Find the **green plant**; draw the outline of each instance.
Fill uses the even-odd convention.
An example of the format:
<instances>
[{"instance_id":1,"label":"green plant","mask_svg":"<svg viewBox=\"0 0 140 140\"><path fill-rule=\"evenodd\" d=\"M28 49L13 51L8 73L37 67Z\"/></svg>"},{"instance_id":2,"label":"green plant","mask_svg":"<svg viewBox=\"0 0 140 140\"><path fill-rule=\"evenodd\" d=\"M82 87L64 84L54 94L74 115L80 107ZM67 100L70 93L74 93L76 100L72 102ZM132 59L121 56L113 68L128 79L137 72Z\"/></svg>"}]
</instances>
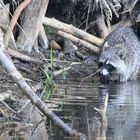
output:
<instances>
[{"instance_id":1,"label":"green plant","mask_svg":"<svg viewBox=\"0 0 140 140\"><path fill-rule=\"evenodd\" d=\"M57 84L54 82L53 77L49 75L47 70L42 70L43 72L44 78L45 76L44 84L46 88L46 91L44 97L45 100L49 100L54 92L57 88Z\"/></svg>"},{"instance_id":2,"label":"green plant","mask_svg":"<svg viewBox=\"0 0 140 140\"><path fill-rule=\"evenodd\" d=\"M53 50L51 46L50 51L50 63L52 67L53 64Z\"/></svg>"}]
</instances>

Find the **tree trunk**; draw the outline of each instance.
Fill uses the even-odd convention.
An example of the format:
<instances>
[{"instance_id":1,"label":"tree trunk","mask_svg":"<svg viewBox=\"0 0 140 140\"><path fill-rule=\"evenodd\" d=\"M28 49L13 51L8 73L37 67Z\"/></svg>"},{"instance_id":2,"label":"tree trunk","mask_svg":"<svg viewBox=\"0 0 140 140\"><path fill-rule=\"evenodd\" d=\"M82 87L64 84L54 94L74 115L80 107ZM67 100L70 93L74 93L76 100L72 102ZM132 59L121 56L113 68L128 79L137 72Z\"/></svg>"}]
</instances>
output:
<instances>
[{"instance_id":1,"label":"tree trunk","mask_svg":"<svg viewBox=\"0 0 140 140\"><path fill-rule=\"evenodd\" d=\"M33 46L35 41L38 36L40 28L39 27L41 26L42 22L42 17L44 17L48 4L49 0L31 0L30 4L28 5L26 10L24 11L22 16L21 19L21 25L23 29L24 30L20 30L19 36L17 42L17 44L18 48L27 52L31 52Z\"/></svg>"}]
</instances>

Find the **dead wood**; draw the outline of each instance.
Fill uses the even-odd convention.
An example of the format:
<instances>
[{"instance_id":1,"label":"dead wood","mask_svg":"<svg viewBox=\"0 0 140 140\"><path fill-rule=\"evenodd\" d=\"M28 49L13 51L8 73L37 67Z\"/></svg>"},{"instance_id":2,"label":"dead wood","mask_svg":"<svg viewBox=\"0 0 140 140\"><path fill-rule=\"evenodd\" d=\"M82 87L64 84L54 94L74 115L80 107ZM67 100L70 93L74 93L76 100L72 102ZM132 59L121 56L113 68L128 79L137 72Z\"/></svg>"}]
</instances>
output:
<instances>
[{"instance_id":1,"label":"dead wood","mask_svg":"<svg viewBox=\"0 0 140 140\"><path fill-rule=\"evenodd\" d=\"M59 31L58 30L58 34L68 39L69 39L74 42L80 45L82 45L90 50L96 54L100 53L99 52L99 48L87 42L76 37L71 34L65 33L67 32Z\"/></svg>"},{"instance_id":2,"label":"dead wood","mask_svg":"<svg viewBox=\"0 0 140 140\"><path fill-rule=\"evenodd\" d=\"M66 67L60 70L53 72L52 75L54 77L59 75L71 69L71 66L67 67Z\"/></svg>"},{"instance_id":3,"label":"dead wood","mask_svg":"<svg viewBox=\"0 0 140 140\"><path fill-rule=\"evenodd\" d=\"M20 14L25 7L29 4L30 0L24 0L18 7L16 10L12 19L9 26L8 27L8 28L4 36L4 43L7 48L9 41L12 31L14 27L17 22L17 20Z\"/></svg>"},{"instance_id":4,"label":"dead wood","mask_svg":"<svg viewBox=\"0 0 140 140\"><path fill-rule=\"evenodd\" d=\"M45 49L49 49L48 48L49 44L48 46L49 42L47 36L44 29L43 25L41 25L38 37L38 40L41 47Z\"/></svg>"},{"instance_id":5,"label":"dead wood","mask_svg":"<svg viewBox=\"0 0 140 140\"><path fill-rule=\"evenodd\" d=\"M115 15L118 19L119 17L119 15L116 9L115 8L116 4L115 6L109 1L108 0L108 5L109 5L112 11Z\"/></svg>"},{"instance_id":6,"label":"dead wood","mask_svg":"<svg viewBox=\"0 0 140 140\"><path fill-rule=\"evenodd\" d=\"M65 23L59 21L53 18L52 19L50 18L44 17L42 20L43 24L47 25L52 27L63 31L67 33L71 34L75 36L77 36L77 37L89 42L98 46L103 45L101 44L105 41L104 40L90 34L71 25L69 25Z\"/></svg>"},{"instance_id":7,"label":"dead wood","mask_svg":"<svg viewBox=\"0 0 140 140\"><path fill-rule=\"evenodd\" d=\"M105 23L103 15L99 15L98 18L97 26L98 30L99 33L101 38L103 39L107 38L106 37L109 33L109 27L108 29Z\"/></svg>"},{"instance_id":8,"label":"dead wood","mask_svg":"<svg viewBox=\"0 0 140 140\"><path fill-rule=\"evenodd\" d=\"M47 105L43 102L42 101L35 93L31 88L26 82L22 76L19 72L14 65L12 61L9 57L7 51L6 53L5 47L3 41L3 35L1 30L0 35L0 62L2 66L7 72L11 77L16 84L23 90L23 94L28 97L31 101L31 103L35 105L44 115L50 119L60 128L68 135L72 136L76 136L80 134L76 132L76 131L72 129L66 124L57 116L49 109Z\"/></svg>"},{"instance_id":9,"label":"dead wood","mask_svg":"<svg viewBox=\"0 0 140 140\"><path fill-rule=\"evenodd\" d=\"M11 48L7 48L7 51L9 55L21 60L28 62L39 63L43 63L43 61L42 61L37 58L32 57L25 54L16 50Z\"/></svg>"},{"instance_id":10,"label":"dead wood","mask_svg":"<svg viewBox=\"0 0 140 140\"><path fill-rule=\"evenodd\" d=\"M13 33L11 33L11 34L8 47L15 48L16 49L17 48L16 45L15 39Z\"/></svg>"},{"instance_id":11,"label":"dead wood","mask_svg":"<svg viewBox=\"0 0 140 140\"><path fill-rule=\"evenodd\" d=\"M1 18L0 23L0 27L5 31L6 31L10 22L9 15L9 5L4 5L4 4L2 1L0 4L0 16ZM13 33L11 33L9 42L9 46L13 48L16 48L16 45Z\"/></svg>"},{"instance_id":12,"label":"dead wood","mask_svg":"<svg viewBox=\"0 0 140 140\"><path fill-rule=\"evenodd\" d=\"M40 27L42 24L42 19L45 15L47 8L49 0L31 0L30 4L26 7L26 9L21 15L20 21L22 26L22 30L19 30L19 35L17 39L17 47L27 52L31 52L33 47L37 50L36 44L35 44L38 37L39 31L40 31ZM38 44L37 45L38 47Z\"/></svg>"},{"instance_id":13,"label":"dead wood","mask_svg":"<svg viewBox=\"0 0 140 140\"><path fill-rule=\"evenodd\" d=\"M0 22L0 26L2 29L6 29L7 28L10 21L9 18L9 11L8 13L9 9L9 5L4 5L4 3L2 2L0 2L0 14L1 18Z\"/></svg>"}]
</instances>

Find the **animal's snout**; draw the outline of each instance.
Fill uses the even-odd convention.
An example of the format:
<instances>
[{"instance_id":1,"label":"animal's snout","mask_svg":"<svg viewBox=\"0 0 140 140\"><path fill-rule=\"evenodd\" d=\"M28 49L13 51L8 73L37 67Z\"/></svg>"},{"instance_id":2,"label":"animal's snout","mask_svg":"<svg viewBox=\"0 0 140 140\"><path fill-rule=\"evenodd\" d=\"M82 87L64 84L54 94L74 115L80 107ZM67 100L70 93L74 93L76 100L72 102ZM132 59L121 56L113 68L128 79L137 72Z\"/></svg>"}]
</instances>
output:
<instances>
[{"instance_id":1,"label":"animal's snout","mask_svg":"<svg viewBox=\"0 0 140 140\"><path fill-rule=\"evenodd\" d=\"M99 75L101 75L105 76L109 75L109 73L107 69L103 67L102 66L99 70Z\"/></svg>"}]
</instances>

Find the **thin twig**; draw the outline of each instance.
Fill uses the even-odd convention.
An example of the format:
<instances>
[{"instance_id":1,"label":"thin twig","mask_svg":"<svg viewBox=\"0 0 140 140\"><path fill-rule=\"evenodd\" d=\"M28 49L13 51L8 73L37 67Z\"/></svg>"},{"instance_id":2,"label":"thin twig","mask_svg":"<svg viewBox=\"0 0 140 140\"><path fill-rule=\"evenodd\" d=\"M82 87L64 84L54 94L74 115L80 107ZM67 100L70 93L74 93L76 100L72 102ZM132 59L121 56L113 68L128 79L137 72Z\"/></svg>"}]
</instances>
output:
<instances>
[{"instance_id":1,"label":"thin twig","mask_svg":"<svg viewBox=\"0 0 140 140\"><path fill-rule=\"evenodd\" d=\"M0 102L6 107L14 113L16 114L17 112L10 107L7 103L0 98Z\"/></svg>"},{"instance_id":2,"label":"thin twig","mask_svg":"<svg viewBox=\"0 0 140 140\"><path fill-rule=\"evenodd\" d=\"M60 75L62 73L67 71L71 69L71 66L64 68L60 70L53 72L53 74L52 74L54 77Z\"/></svg>"},{"instance_id":3,"label":"thin twig","mask_svg":"<svg viewBox=\"0 0 140 140\"><path fill-rule=\"evenodd\" d=\"M86 26L85 29L87 29L88 25L89 17L91 6L91 0L89 0L88 3L88 10L86 22Z\"/></svg>"},{"instance_id":4,"label":"thin twig","mask_svg":"<svg viewBox=\"0 0 140 140\"><path fill-rule=\"evenodd\" d=\"M91 77L96 75L99 71L98 69L97 71L90 75L82 79L82 80L79 85L80 87L81 85L84 81L85 80Z\"/></svg>"}]
</instances>

